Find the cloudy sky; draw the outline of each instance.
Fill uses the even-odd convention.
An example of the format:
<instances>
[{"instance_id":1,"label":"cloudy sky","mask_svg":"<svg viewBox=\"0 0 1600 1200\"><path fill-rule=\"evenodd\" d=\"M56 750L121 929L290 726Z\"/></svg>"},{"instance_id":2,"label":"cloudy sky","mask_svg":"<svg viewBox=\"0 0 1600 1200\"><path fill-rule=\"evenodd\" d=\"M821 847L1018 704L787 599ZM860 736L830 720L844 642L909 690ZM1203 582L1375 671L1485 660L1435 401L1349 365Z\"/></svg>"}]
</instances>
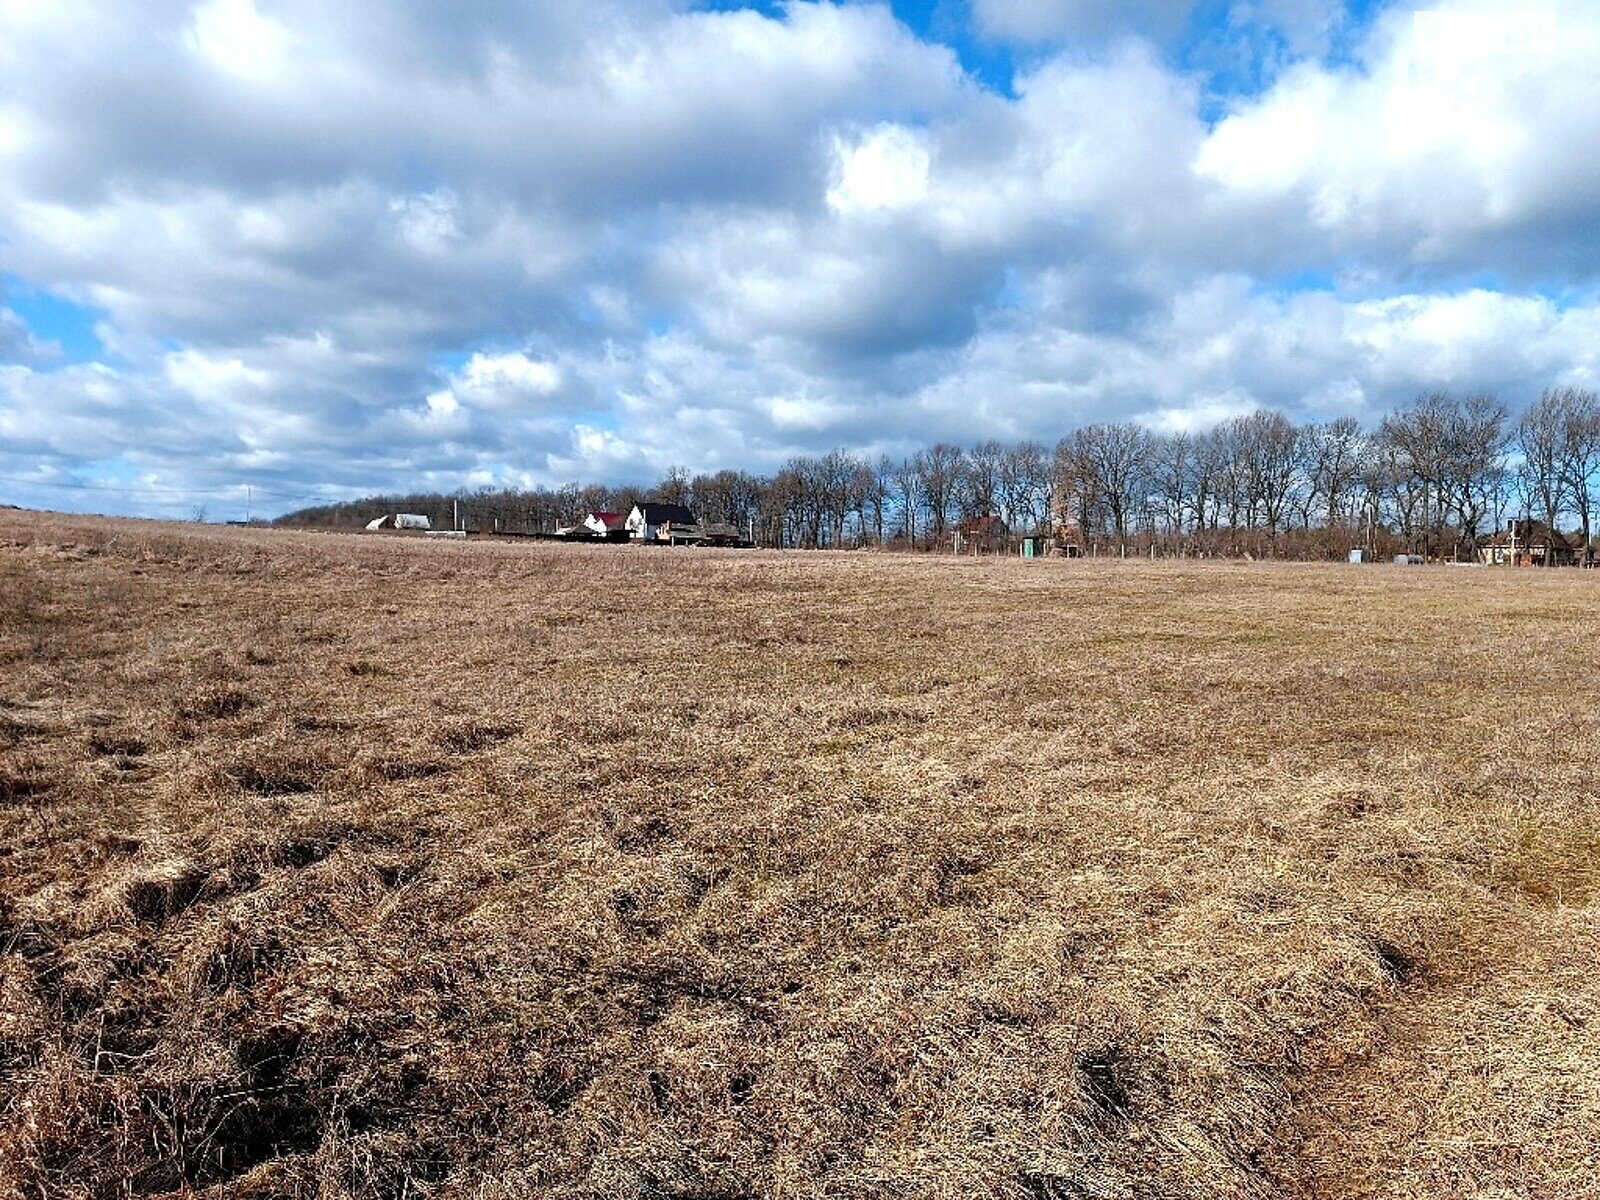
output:
<instances>
[{"instance_id":1,"label":"cloudy sky","mask_svg":"<svg viewBox=\"0 0 1600 1200\"><path fill-rule=\"evenodd\" d=\"M1177 429L1272 405L1299 419L1377 415L1423 388L1490 389L1515 408L1553 384L1600 385L1600 6L1589 0L1428 8L1319 0L925 0L737 5L648 0L0 0L0 502L120 512L241 516L248 484L258 513L381 490L651 480L667 467L771 469L792 453L838 446L898 455L935 439L1055 438L1080 423L1130 418Z\"/></svg>"}]
</instances>

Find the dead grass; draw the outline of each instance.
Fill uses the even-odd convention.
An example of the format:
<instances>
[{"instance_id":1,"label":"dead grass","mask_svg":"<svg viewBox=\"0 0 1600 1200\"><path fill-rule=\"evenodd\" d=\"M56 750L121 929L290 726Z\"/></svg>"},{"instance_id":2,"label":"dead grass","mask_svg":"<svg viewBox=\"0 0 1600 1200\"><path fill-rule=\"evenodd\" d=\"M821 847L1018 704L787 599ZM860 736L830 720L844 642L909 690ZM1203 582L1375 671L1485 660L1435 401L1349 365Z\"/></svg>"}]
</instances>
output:
<instances>
[{"instance_id":1,"label":"dead grass","mask_svg":"<svg viewBox=\"0 0 1600 1200\"><path fill-rule=\"evenodd\" d=\"M1038 563L530 546L210 529L2 514L0 525L0 992L0 1196L924 1197L1579 1196L1600 1194L1600 982L1596 982L1600 624L1591 575L1218 564Z\"/></svg>"}]
</instances>

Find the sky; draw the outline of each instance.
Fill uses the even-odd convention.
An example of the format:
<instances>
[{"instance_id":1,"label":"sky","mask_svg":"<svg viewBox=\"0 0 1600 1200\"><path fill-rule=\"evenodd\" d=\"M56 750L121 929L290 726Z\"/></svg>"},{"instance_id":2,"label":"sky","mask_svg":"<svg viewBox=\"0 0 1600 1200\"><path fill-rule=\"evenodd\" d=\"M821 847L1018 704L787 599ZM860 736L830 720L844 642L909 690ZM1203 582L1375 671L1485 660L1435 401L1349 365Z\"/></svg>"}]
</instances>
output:
<instances>
[{"instance_id":1,"label":"sky","mask_svg":"<svg viewBox=\"0 0 1600 1200\"><path fill-rule=\"evenodd\" d=\"M790 456L837 447L898 457L937 440L1056 439L1079 425L1123 419L1183 431L1270 406L1301 422L1351 415L1369 423L1424 390L1490 391L1515 410L1552 385L1600 386L1600 4L1413 6L1316 0L896 0L884 3L691 3L682 0L0 0L0 504L225 520L386 491L653 481L669 468L773 470Z\"/></svg>"}]
</instances>

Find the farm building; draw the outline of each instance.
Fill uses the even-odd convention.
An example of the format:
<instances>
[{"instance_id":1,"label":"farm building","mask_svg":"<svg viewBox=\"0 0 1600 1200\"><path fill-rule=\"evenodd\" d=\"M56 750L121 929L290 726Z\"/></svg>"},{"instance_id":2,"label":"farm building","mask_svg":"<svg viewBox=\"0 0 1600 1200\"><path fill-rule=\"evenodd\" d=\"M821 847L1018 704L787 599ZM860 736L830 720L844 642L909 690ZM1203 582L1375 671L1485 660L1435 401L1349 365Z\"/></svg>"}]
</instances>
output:
<instances>
[{"instance_id":1,"label":"farm building","mask_svg":"<svg viewBox=\"0 0 1600 1200\"><path fill-rule=\"evenodd\" d=\"M698 540L700 535L697 521L693 513L683 505L650 502L634 506L624 525L632 539L647 542L680 542Z\"/></svg>"},{"instance_id":2,"label":"farm building","mask_svg":"<svg viewBox=\"0 0 1600 1200\"><path fill-rule=\"evenodd\" d=\"M581 525L596 536L609 540L626 540L629 536L628 519L621 514L608 511L589 512Z\"/></svg>"},{"instance_id":3,"label":"farm building","mask_svg":"<svg viewBox=\"0 0 1600 1200\"><path fill-rule=\"evenodd\" d=\"M995 514L968 518L957 525L953 537L953 547L957 554L996 554L1004 552L1009 541L1009 530L1005 522Z\"/></svg>"},{"instance_id":4,"label":"farm building","mask_svg":"<svg viewBox=\"0 0 1600 1200\"><path fill-rule=\"evenodd\" d=\"M391 529L400 530L427 531L432 528L430 519L427 515L400 513L378 517L367 523L366 530L382 530Z\"/></svg>"},{"instance_id":5,"label":"farm building","mask_svg":"<svg viewBox=\"0 0 1600 1200\"><path fill-rule=\"evenodd\" d=\"M1552 529L1545 523L1536 519L1513 519L1508 521L1505 529L1496 532L1479 550L1480 561L1488 565L1533 566L1569 566L1575 563L1582 549L1581 540Z\"/></svg>"}]
</instances>

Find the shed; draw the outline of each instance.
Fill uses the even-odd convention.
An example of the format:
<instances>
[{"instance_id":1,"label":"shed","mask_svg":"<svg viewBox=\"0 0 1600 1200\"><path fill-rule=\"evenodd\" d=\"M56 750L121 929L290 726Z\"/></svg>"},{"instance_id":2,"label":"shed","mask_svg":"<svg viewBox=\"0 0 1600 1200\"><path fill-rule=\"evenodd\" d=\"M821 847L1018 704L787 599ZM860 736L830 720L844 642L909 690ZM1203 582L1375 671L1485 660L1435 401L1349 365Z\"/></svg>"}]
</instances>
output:
<instances>
[{"instance_id":1,"label":"shed","mask_svg":"<svg viewBox=\"0 0 1600 1200\"><path fill-rule=\"evenodd\" d=\"M408 530L430 530L432 527L430 518L426 515L402 513L397 513L394 519L394 528Z\"/></svg>"}]
</instances>

